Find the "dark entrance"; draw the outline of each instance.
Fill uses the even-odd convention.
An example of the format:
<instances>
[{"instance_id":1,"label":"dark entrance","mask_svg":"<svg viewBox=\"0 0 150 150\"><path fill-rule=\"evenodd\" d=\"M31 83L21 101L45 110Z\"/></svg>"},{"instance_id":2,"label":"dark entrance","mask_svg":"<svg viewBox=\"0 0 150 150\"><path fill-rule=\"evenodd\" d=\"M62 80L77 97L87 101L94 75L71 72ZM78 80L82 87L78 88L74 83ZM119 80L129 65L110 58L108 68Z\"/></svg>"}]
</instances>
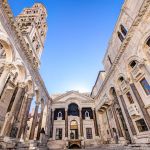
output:
<instances>
[{"instance_id":1,"label":"dark entrance","mask_svg":"<svg viewBox=\"0 0 150 150\"><path fill-rule=\"evenodd\" d=\"M71 149L80 149L81 147L81 140L69 140L69 143L68 148Z\"/></svg>"},{"instance_id":2,"label":"dark entrance","mask_svg":"<svg viewBox=\"0 0 150 150\"><path fill-rule=\"evenodd\" d=\"M71 149L80 149L79 145L75 144L73 144L68 148Z\"/></svg>"}]
</instances>

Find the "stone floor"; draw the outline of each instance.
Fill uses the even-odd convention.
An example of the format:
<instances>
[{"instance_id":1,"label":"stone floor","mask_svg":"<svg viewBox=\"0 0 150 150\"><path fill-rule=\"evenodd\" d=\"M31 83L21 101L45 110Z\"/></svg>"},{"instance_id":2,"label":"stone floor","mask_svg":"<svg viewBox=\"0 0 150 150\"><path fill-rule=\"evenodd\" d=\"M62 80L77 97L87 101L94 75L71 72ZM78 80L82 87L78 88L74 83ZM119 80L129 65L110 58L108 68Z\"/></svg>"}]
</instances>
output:
<instances>
[{"instance_id":1,"label":"stone floor","mask_svg":"<svg viewBox=\"0 0 150 150\"><path fill-rule=\"evenodd\" d=\"M95 148L89 149L91 148L83 149L73 149L75 150L150 150L150 148L144 149L146 148L133 148L129 147L131 148L123 147L119 147L115 148L117 147L113 148L109 148L105 147L106 148L102 147L104 148L100 147L99 148ZM72 149L68 149L71 150L72 150Z\"/></svg>"},{"instance_id":2,"label":"stone floor","mask_svg":"<svg viewBox=\"0 0 150 150\"><path fill-rule=\"evenodd\" d=\"M110 145L112 146L109 145L105 146L107 145L96 148L91 148L81 149L84 150L150 150L150 147L138 147L132 146L134 147L130 146L118 146L114 145L116 146ZM78 149L73 149L76 150L80 150Z\"/></svg>"}]
</instances>

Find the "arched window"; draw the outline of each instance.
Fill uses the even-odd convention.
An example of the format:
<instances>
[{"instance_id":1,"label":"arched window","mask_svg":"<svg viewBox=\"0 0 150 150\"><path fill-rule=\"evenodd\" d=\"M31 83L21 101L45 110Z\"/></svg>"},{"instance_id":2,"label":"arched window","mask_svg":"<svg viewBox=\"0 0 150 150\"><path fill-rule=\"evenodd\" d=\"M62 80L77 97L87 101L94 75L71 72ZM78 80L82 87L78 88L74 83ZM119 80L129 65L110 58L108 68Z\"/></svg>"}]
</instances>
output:
<instances>
[{"instance_id":1,"label":"arched window","mask_svg":"<svg viewBox=\"0 0 150 150\"><path fill-rule=\"evenodd\" d=\"M123 82L124 80L125 79L121 76L119 79L120 82Z\"/></svg>"},{"instance_id":2,"label":"arched window","mask_svg":"<svg viewBox=\"0 0 150 150\"><path fill-rule=\"evenodd\" d=\"M133 60L133 62L132 60L130 64L129 64L131 68L133 68L137 65L137 61Z\"/></svg>"},{"instance_id":3,"label":"arched window","mask_svg":"<svg viewBox=\"0 0 150 150\"><path fill-rule=\"evenodd\" d=\"M74 103L71 103L68 107L68 115L77 116L79 116L79 112L78 105Z\"/></svg>"},{"instance_id":4,"label":"arched window","mask_svg":"<svg viewBox=\"0 0 150 150\"><path fill-rule=\"evenodd\" d=\"M122 34L118 31L117 33L119 38L122 43L124 39L124 38Z\"/></svg>"},{"instance_id":5,"label":"arched window","mask_svg":"<svg viewBox=\"0 0 150 150\"><path fill-rule=\"evenodd\" d=\"M57 117L61 118L62 116L62 112L58 112L58 116Z\"/></svg>"},{"instance_id":6,"label":"arched window","mask_svg":"<svg viewBox=\"0 0 150 150\"><path fill-rule=\"evenodd\" d=\"M148 47L149 46L150 48L150 37L149 37L146 43Z\"/></svg>"},{"instance_id":7,"label":"arched window","mask_svg":"<svg viewBox=\"0 0 150 150\"><path fill-rule=\"evenodd\" d=\"M121 24L120 27L121 31L124 36L126 36L127 32L126 28Z\"/></svg>"},{"instance_id":8,"label":"arched window","mask_svg":"<svg viewBox=\"0 0 150 150\"><path fill-rule=\"evenodd\" d=\"M85 117L90 117L89 112L87 110L85 113Z\"/></svg>"}]
</instances>

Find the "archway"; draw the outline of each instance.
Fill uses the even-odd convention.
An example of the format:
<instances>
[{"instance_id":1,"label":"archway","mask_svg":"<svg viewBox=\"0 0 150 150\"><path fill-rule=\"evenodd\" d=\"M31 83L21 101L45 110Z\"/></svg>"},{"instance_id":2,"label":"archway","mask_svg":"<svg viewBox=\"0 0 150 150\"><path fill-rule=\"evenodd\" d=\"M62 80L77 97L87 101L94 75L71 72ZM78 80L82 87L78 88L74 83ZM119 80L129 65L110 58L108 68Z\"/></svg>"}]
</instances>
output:
<instances>
[{"instance_id":1,"label":"archway","mask_svg":"<svg viewBox=\"0 0 150 150\"><path fill-rule=\"evenodd\" d=\"M76 120L72 120L70 124L70 139L78 139L78 124Z\"/></svg>"},{"instance_id":2,"label":"archway","mask_svg":"<svg viewBox=\"0 0 150 150\"><path fill-rule=\"evenodd\" d=\"M14 57L14 53L9 41L8 41L7 37L3 36L0 36L0 59L4 62L10 62L11 63L13 61Z\"/></svg>"},{"instance_id":3,"label":"archway","mask_svg":"<svg viewBox=\"0 0 150 150\"><path fill-rule=\"evenodd\" d=\"M80 146L77 144L73 144L69 146L69 149L80 149Z\"/></svg>"}]
</instances>

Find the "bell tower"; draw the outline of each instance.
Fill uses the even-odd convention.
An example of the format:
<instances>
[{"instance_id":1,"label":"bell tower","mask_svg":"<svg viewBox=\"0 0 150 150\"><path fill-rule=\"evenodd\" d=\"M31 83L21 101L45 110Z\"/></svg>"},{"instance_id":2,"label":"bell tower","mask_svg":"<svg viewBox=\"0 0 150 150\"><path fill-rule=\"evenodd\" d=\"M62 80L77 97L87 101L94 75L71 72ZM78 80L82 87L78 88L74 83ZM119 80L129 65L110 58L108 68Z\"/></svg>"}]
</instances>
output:
<instances>
[{"instance_id":1,"label":"bell tower","mask_svg":"<svg viewBox=\"0 0 150 150\"><path fill-rule=\"evenodd\" d=\"M25 8L16 18L16 20L20 29L27 44L29 49L32 51L33 57L36 61L38 63L38 67L40 64L40 60L42 52L44 47L44 43L46 35L47 29L47 25L46 21L47 15L46 8L40 3L36 3L30 8Z\"/></svg>"}]
</instances>

